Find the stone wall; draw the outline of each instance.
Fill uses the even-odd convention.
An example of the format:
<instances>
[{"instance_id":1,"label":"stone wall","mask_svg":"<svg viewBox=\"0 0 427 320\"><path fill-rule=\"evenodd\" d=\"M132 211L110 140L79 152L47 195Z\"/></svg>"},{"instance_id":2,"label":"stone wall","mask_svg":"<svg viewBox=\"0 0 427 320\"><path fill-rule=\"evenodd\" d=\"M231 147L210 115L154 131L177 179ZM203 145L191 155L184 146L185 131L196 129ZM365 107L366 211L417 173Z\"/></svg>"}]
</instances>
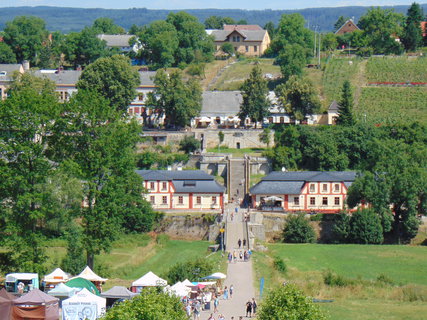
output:
<instances>
[{"instance_id":1,"label":"stone wall","mask_svg":"<svg viewBox=\"0 0 427 320\"><path fill-rule=\"evenodd\" d=\"M159 225L155 231L166 234L173 239L198 240L207 240L215 236L215 229L210 230L210 226L213 224L214 220L213 216L217 215L208 214L198 215L189 214L187 215L166 215Z\"/></svg>"}]
</instances>

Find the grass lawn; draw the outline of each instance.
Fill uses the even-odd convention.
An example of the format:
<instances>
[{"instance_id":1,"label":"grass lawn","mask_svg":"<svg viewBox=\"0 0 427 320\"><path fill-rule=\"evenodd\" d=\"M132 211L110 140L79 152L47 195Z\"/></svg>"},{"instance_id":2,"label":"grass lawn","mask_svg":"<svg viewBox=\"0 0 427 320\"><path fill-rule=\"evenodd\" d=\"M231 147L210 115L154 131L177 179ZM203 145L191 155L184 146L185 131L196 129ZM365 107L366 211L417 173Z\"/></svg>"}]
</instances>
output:
<instances>
[{"instance_id":1,"label":"grass lawn","mask_svg":"<svg viewBox=\"0 0 427 320\"><path fill-rule=\"evenodd\" d=\"M265 287L267 291L285 281L295 283L309 296L320 299L331 299L335 302L319 304L321 308L328 312L332 320L345 319L421 319L419 314L427 314L427 275L424 271L427 264L427 247L404 246L346 245L294 244L268 244L268 252L255 252L254 257L254 266L256 277L256 285L259 289L259 281L260 277L265 277ZM347 279L355 279L356 283L339 287L326 285L323 281L323 274L327 269ZM289 270L285 273L279 273L273 266L273 257L281 257ZM382 275L391 280L391 284L376 282L378 275Z\"/></svg>"},{"instance_id":2,"label":"grass lawn","mask_svg":"<svg viewBox=\"0 0 427 320\"><path fill-rule=\"evenodd\" d=\"M125 235L119 240L115 242L112 249L109 253L96 256L95 264L101 265L109 273L107 277L111 279L105 283L104 290L116 285L130 286L131 282L137 279L150 270L160 276L164 275L168 269L177 263L201 257L206 257L212 262L215 271L226 272L226 259L218 252L214 254L210 255L207 249L210 244L208 241L192 241L168 240L158 243L147 235L141 234L136 235ZM48 251L49 259L49 264L53 267L57 267L66 251L65 247L55 247L53 251L51 246Z\"/></svg>"},{"instance_id":3,"label":"grass lawn","mask_svg":"<svg viewBox=\"0 0 427 320\"><path fill-rule=\"evenodd\" d=\"M226 69L218 79L212 89L221 90L239 90L240 86L243 84L244 80L248 78L251 71L254 66L255 61L259 63L262 70L263 74L269 73L273 75L273 77L277 77L281 75L280 67L273 64L274 59L257 58L259 59L244 59L237 62L232 65Z\"/></svg>"},{"instance_id":4,"label":"grass lawn","mask_svg":"<svg viewBox=\"0 0 427 320\"><path fill-rule=\"evenodd\" d=\"M207 151L213 153L229 153L233 155L234 156L243 157L245 154L253 156L261 156L263 151L267 150L263 148L244 148L240 149L224 147L221 146L219 149L217 147L213 148L208 148Z\"/></svg>"}]
</instances>

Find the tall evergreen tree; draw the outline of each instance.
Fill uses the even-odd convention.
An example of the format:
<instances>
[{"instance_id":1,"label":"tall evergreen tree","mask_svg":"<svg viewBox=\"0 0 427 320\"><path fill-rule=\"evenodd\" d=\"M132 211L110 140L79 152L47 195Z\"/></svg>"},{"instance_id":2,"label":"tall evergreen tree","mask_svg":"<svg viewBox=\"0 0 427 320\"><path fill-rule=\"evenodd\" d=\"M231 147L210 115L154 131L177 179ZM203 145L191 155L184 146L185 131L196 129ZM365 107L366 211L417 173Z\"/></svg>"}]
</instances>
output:
<instances>
[{"instance_id":1,"label":"tall evergreen tree","mask_svg":"<svg viewBox=\"0 0 427 320\"><path fill-rule=\"evenodd\" d=\"M422 45L423 41L421 26L421 22L423 21L423 11L419 4L414 2L408 10L407 15L406 23L404 29L402 40L406 50L414 51L418 49Z\"/></svg>"},{"instance_id":2,"label":"tall evergreen tree","mask_svg":"<svg viewBox=\"0 0 427 320\"><path fill-rule=\"evenodd\" d=\"M354 125L355 121L354 120L352 109L353 109L353 95L350 82L347 80L343 83L341 98L339 102L338 113L338 117L336 122L337 124L349 126Z\"/></svg>"},{"instance_id":3,"label":"tall evergreen tree","mask_svg":"<svg viewBox=\"0 0 427 320\"><path fill-rule=\"evenodd\" d=\"M250 118L252 122L255 122L255 127L257 122L262 122L264 118L269 115L269 108L271 104L268 98L268 93L267 80L263 78L262 73L260 66L257 63L252 70L249 77L243 84L241 88L242 95L243 99L242 103L240 107L240 111L238 115L242 122L245 122L246 116Z\"/></svg>"}]
</instances>

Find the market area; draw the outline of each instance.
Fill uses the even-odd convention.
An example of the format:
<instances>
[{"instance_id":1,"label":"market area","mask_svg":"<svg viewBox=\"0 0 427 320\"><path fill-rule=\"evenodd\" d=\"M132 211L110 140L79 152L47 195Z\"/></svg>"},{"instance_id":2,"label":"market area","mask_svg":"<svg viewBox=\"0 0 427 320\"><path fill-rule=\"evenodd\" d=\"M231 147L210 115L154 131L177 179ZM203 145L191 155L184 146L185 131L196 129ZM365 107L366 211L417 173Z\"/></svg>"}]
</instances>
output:
<instances>
[{"instance_id":1,"label":"market area","mask_svg":"<svg viewBox=\"0 0 427 320\"><path fill-rule=\"evenodd\" d=\"M0 292L0 320L14 320L35 319L56 320L60 319L67 320L76 320L81 319L94 320L100 318L115 304L134 297L147 288L157 287L170 295L174 295L180 298L186 311L189 316L194 313L199 314L203 311L213 309L220 295L228 294L227 289L224 293L223 285L227 275L217 272L203 278L201 282L192 282L187 279L171 285L151 271L131 283L130 287L116 286L104 292L101 287L109 280L96 275L88 266L78 275L73 277L58 268L40 280L37 273L12 273L5 276L4 287Z\"/></svg>"}]
</instances>

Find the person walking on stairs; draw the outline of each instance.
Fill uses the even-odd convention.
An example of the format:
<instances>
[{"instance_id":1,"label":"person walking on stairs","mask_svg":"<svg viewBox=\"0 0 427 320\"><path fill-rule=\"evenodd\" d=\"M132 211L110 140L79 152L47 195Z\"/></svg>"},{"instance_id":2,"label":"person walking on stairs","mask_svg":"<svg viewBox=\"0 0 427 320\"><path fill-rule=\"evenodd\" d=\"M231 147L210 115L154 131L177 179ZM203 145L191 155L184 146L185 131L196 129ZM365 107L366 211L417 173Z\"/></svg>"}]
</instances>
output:
<instances>
[{"instance_id":1,"label":"person walking on stairs","mask_svg":"<svg viewBox=\"0 0 427 320\"><path fill-rule=\"evenodd\" d=\"M248 317L248 313L250 318L252 314L252 303L249 299L248 302L246 304L246 317Z\"/></svg>"},{"instance_id":2,"label":"person walking on stairs","mask_svg":"<svg viewBox=\"0 0 427 320\"><path fill-rule=\"evenodd\" d=\"M241 247L242 242L240 238L238 240L238 244L239 250Z\"/></svg>"}]
</instances>

